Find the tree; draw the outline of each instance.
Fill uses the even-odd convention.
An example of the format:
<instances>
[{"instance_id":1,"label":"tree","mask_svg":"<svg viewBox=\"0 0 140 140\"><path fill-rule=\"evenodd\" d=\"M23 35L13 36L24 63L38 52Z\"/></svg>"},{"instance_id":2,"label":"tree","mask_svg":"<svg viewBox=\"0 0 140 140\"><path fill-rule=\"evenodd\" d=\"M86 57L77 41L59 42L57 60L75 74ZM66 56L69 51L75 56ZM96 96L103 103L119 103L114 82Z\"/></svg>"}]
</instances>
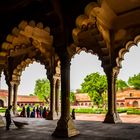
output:
<instances>
[{"instance_id":1,"label":"tree","mask_svg":"<svg viewBox=\"0 0 140 140\"><path fill-rule=\"evenodd\" d=\"M129 87L127 83L124 81L120 79L118 79L116 83L116 89L117 91L122 90Z\"/></svg>"},{"instance_id":2,"label":"tree","mask_svg":"<svg viewBox=\"0 0 140 140\"><path fill-rule=\"evenodd\" d=\"M136 89L140 89L140 73L138 74L136 76L136 73L133 77L129 77L128 82L128 84Z\"/></svg>"},{"instance_id":3,"label":"tree","mask_svg":"<svg viewBox=\"0 0 140 140\"><path fill-rule=\"evenodd\" d=\"M82 93L82 90L80 89L76 89L76 93Z\"/></svg>"},{"instance_id":4,"label":"tree","mask_svg":"<svg viewBox=\"0 0 140 140\"><path fill-rule=\"evenodd\" d=\"M34 96L34 94L29 94L29 96Z\"/></svg>"},{"instance_id":5,"label":"tree","mask_svg":"<svg viewBox=\"0 0 140 140\"><path fill-rule=\"evenodd\" d=\"M45 103L49 103L50 91L50 84L49 80L44 78L45 79L40 79L36 80L35 89L34 90L34 94L38 96L40 100L45 101L47 102Z\"/></svg>"},{"instance_id":6,"label":"tree","mask_svg":"<svg viewBox=\"0 0 140 140\"><path fill-rule=\"evenodd\" d=\"M70 103L73 104L75 100L75 96L74 92L70 92Z\"/></svg>"},{"instance_id":7,"label":"tree","mask_svg":"<svg viewBox=\"0 0 140 140\"><path fill-rule=\"evenodd\" d=\"M107 87L107 80L105 75L100 75L97 71L96 73L92 73L92 74L86 76L86 78L85 78L83 83L81 85L82 88L82 92L84 92L88 93L91 98L96 105L98 106L103 103L103 99L102 95L105 91L106 93Z\"/></svg>"}]
</instances>

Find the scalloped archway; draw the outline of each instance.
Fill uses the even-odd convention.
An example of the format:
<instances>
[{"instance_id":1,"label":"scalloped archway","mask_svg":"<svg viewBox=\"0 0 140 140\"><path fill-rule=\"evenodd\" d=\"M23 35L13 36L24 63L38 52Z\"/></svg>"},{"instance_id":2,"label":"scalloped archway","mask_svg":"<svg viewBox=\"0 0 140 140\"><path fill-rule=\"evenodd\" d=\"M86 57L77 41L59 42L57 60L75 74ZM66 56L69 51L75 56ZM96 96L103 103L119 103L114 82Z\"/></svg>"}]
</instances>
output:
<instances>
[{"instance_id":1,"label":"scalloped archway","mask_svg":"<svg viewBox=\"0 0 140 140\"><path fill-rule=\"evenodd\" d=\"M54 54L54 48L52 47L53 41L53 37L54 36L50 35L50 29L47 25L47 27L42 27L44 26L43 23L39 22L40 23L36 23L33 20L28 23L27 21L21 21L21 23L17 26L19 27L14 27L11 34L8 34L6 38L6 41L2 43L1 51L0 53L0 57L3 61L3 65L5 65L8 63L7 60L8 57L14 57L20 55L26 54L30 52L35 53L38 51L48 59L50 59L51 55Z\"/></svg>"},{"instance_id":2,"label":"scalloped archway","mask_svg":"<svg viewBox=\"0 0 140 140\"><path fill-rule=\"evenodd\" d=\"M125 47L120 50L118 54L118 57L116 59L117 66L119 69L122 68L121 62L124 60L124 56L128 51L129 53L130 48L134 46L135 44L137 47L138 43L139 41L140 43L140 35L139 35L135 37L133 41L128 41L125 46Z\"/></svg>"},{"instance_id":3,"label":"scalloped archway","mask_svg":"<svg viewBox=\"0 0 140 140\"><path fill-rule=\"evenodd\" d=\"M29 66L29 64L31 64L36 61L36 62L40 62L35 60L36 59L31 59L27 58L27 59L23 61L18 65L17 66L14 70L12 76L12 80L11 81L13 82L20 83L20 78L22 74L22 73L25 69L25 68ZM44 67L45 69L45 66Z\"/></svg>"}]
</instances>

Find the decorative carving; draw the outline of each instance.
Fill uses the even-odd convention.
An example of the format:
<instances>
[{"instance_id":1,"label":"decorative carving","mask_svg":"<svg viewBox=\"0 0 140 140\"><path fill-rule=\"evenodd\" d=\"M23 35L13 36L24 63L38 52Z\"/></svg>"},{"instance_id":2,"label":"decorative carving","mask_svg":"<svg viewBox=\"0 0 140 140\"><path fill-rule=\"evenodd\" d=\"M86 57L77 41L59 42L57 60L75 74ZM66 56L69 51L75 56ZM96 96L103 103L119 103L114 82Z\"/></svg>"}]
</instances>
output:
<instances>
[{"instance_id":1,"label":"decorative carving","mask_svg":"<svg viewBox=\"0 0 140 140\"><path fill-rule=\"evenodd\" d=\"M134 39L134 41L128 41L125 46L124 48L120 49L119 54L118 52L118 57L116 59L117 67L119 68L123 67L121 65L122 60L124 60L124 56L126 52L129 52L129 50L132 46L136 45L137 47L137 45L140 40L140 35L136 36Z\"/></svg>"},{"instance_id":2,"label":"decorative carving","mask_svg":"<svg viewBox=\"0 0 140 140\"><path fill-rule=\"evenodd\" d=\"M45 55L47 53L46 57L50 57L51 54L54 53L54 49L52 48L53 38L50 34L50 29L49 27L45 27L43 30L43 23L39 22L35 27L35 21L30 21L28 25L27 21L23 21L17 26L19 27L14 27L12 31L12 34L9 34L6 39L6 43L5 41L2 45L3 54L5 50L5 52L8 52L6 56L10 55L14 56L15 55L15 51L19 52L19 50L20 50L20 54L22 54L21 52L24 52L24 48L28 48L33 43L35 48L37 48ZM22 50L19 48L23 48L23 50ZM39 43L34 43L37 42Z\"/></svg>"},{"instance_id":3,"label":"decorative carving","mask_svg":"<svg viewBox=\"0 0 140 140\"><path fill-rule=\"evenodd\" d=\"M16 81L20 82L20 78L23 70L25 70L25 69L28 65L34 63L32 62L37 61L35 59L31 59L27 58L27 59L21 62L16 68L16 69L13 70L12 79L12 81Z\"/></svg>"}]
</instances>

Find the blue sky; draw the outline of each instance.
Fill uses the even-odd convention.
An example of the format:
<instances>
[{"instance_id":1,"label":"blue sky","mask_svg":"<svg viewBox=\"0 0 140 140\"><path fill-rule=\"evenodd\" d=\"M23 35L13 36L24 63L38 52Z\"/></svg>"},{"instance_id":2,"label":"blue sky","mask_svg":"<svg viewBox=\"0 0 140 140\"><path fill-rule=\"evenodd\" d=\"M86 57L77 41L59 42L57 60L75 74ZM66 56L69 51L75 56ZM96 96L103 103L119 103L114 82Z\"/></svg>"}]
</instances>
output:
<instances>
[{"instance_id":1,"label":"blue sky","mask_svg":"<svg viewBox=\"0 0 140 140\"><path fill-rule=\"evenodd\" d=\"M104 74L103 70L101 66L101 62L102 61L98 60L98 57L89 53L86 53L82 51L80 54L76 54L73 59L72 57L71 64L70 79L71 90L75 90L78 89L86 76L87 75L94 72L98 72L102 74ZM41 79L47 77L46 75L46 71L44 67L44 66L38 63L32 63L34 64L30 64L22 73L21 80L18 91L18 94L29 94L34 92L35 81L38 79ZM129 77L139 73L140 71L140 62L139 64L140 58L140 42L137 48L137 46L131 48L129 52L125 54L124 60L122 62L122 69L120 69L120 74L119 72L118 78L121 79L125 81L127 81ZM4 76L2 74L1 81L1 89L7 89L7 86L5 82Z\"/></svg>"}]
</instances>

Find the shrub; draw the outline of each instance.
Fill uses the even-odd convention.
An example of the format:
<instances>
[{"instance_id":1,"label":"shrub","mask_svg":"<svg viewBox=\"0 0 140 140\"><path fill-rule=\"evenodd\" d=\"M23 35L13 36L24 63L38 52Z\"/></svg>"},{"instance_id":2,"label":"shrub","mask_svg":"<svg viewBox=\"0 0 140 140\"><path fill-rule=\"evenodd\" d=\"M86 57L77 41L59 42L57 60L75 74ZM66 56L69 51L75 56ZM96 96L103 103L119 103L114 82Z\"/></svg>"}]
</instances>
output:
<instances>
[{"instance_id":1,"label":"shrub","mask_svg":"<svg viewBox=\"0 0 140 140\"><path fill-rule=\"evenodd\" d=\"M0 108L0 113L5 113L6 109L7 108Z\"/></svg>"},{"instance_id":2,"label":"shrub","mask_svg":"<svg viewBox=\"0 0 140 140\"><path fill-rule=\"evenodd\" d=\"M128 108L117 108L117 112L119 113L123 113L127 112Z\"/></svg>"},{"instance_id":3,"label":"shrub","mask_svg":"<svg viewBox=\"0 0 140 140\"><path fill-rule=\"evenodd\" d=\"M140 110L136 109L132 109L134 110L129 110L128 109L127 114L135 114L140 115Z\"/></svg>"},{"instance_id":4,"label":"shrub","mask_svg":"<svg viewBox=\"0 0 140 140\"><path fill-rule=\"evenodd\" d=\"M74 112L79 113L90 113L97 114L106 113L106 111L101 108L96 109L94 108L79 108L74 110L76 111Z\"/></svg>"}]
</instances>

